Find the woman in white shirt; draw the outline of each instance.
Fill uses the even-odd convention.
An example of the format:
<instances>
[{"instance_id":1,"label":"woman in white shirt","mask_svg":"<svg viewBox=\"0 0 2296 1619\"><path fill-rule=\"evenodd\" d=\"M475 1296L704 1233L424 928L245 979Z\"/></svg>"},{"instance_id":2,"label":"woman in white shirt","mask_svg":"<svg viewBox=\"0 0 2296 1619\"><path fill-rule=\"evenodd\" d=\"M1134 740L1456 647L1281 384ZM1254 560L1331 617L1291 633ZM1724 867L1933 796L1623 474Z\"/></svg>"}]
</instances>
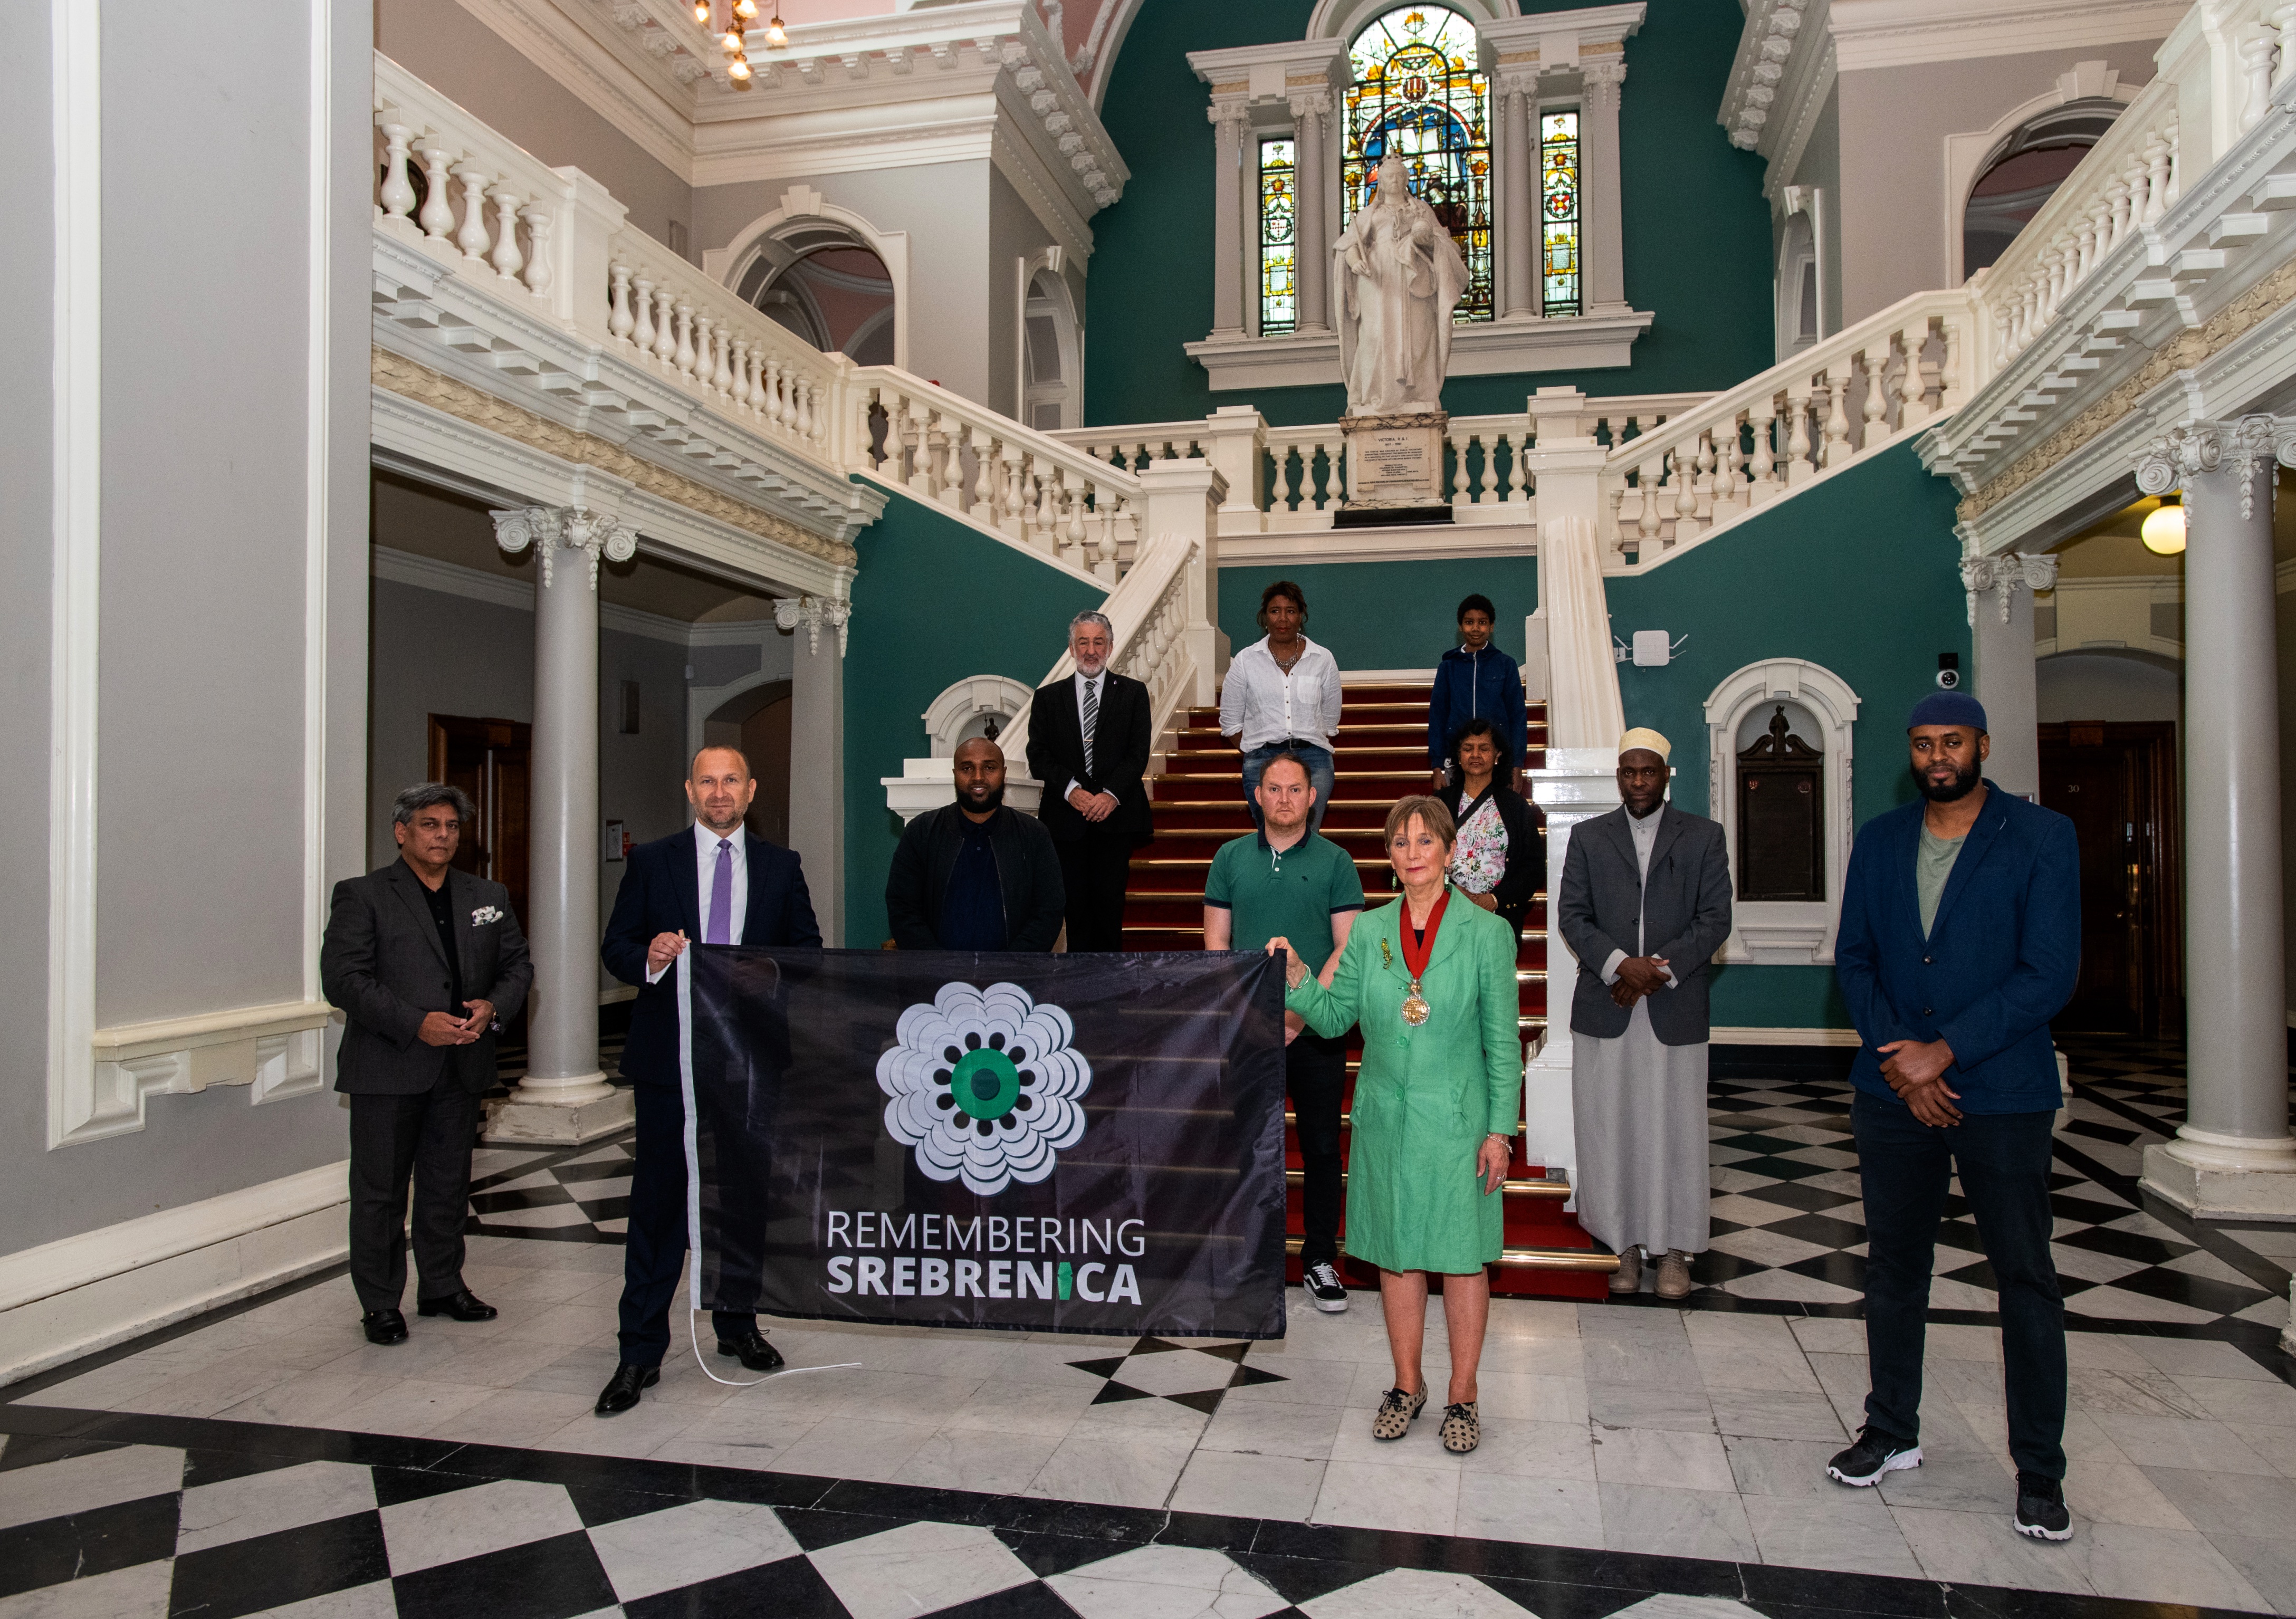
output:
<instances>
[{"instance_id":1,"label":"woman in white shirt","mask_svg":"<svg viewBox=\"0 0 2296 1619\"><path fill-rule=\"evenodd\" d=\"M1221 694L1219 729L1242 752L1242 792L1258 825L1259 815L1255 791L1264 764L1281 751L1294 753L1307 764L1315 797L1308 830L1319 830L1335 779L1332 745L1340 723L1341 691L1336 659L1301 632L1308 614L1301 587L1288 580L1278 580L1263 589L1257 619L1267 636L1232 657Z\"/></svg>"}]
</instances>

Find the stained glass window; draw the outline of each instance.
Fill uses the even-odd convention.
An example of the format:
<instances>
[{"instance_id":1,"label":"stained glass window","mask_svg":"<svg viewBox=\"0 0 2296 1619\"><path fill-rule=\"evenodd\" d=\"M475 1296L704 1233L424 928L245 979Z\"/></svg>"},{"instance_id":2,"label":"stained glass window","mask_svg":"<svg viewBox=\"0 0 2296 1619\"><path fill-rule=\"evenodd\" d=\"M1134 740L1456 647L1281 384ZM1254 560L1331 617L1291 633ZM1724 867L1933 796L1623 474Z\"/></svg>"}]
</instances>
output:
<instances>
[{"instance_id":1,"label":"stained glass window","mask_svg":"<svg viewBox=\"0 0 2296 1619\"><path fill-rule=\"evenodd\" d=\"M1292 332L1297 329L1296 155L1294 140L1287 137L1261 140L1259 146L1259 197L1260 334L1270 335Z\"/></svg>"},{"instance_id":2,"label":"stained glass window","mask_svg":"<svg viewBox=\"0 0 2296 1619\"><path fill-rule=\"evenodd\" d=\"M1343 225L1369 200L1379 163L1392 150L1405 156L1413 192L1426 200L1456 241L1469 274L1469 284L1454 314L1459 323L1494 318L1488 82L1476 68L1477 41L1472 24L1461 14L1436 5L1406 5L1381 14L1357 36L1349 51L1355 82L1348 91L1346 143L1342 176Z\"/></svg>"},{"instance_id":3,"label":"stained glass window","mask_svg":"<svg viewBox=\"0 0 2296 1619\"><path fill-rule=\"evenodd\" d=\"M1547 317L1578 315L1581 311L1581 184L1578 112L1570 110L1544 113L1540 119L1540 204L1542 225L1542 314Z\"/></svg>"}]
</instances>

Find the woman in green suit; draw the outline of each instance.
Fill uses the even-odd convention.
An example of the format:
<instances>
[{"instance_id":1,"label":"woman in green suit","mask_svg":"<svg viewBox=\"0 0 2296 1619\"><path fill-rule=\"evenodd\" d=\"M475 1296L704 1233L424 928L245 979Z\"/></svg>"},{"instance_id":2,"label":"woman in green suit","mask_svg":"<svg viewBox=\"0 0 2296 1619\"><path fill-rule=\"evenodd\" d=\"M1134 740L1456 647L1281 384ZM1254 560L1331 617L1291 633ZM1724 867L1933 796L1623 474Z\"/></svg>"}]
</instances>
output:
<instances>
[{"instance_id":1,"label":"woman in green suit","mask_svg":"<svg viewBox=\"0 0 2296 1619\"><path fill-rule=\"evenodd\" d=\"M1480 1443L1476 1378L1489 1304L1487 1265L1500 1259L1503 1243L1501 1186L1518 1117L1522 1073L1514 936L1505 922L1446 883L1456 831L1451 815L1437 798L1411 796L1396 804L1386 822L1386 849L1403 891L1401 902L1365 913L1349 936L1327 991L1283 937L1267 946L1287 957L1287 1007L1325 1036L1361 1025L1365 1051L1353 1100L1345 1243L1349 1255L1380 1267L1382 1298L1397 1378L1373 1422L1375 1439L1401 1439L1428 1398L1421 1361L1430 1271L1441 1274L1452 1369L1440 1437L1447 1450L1464 1455Z\"/></svg>"}]
</instances>

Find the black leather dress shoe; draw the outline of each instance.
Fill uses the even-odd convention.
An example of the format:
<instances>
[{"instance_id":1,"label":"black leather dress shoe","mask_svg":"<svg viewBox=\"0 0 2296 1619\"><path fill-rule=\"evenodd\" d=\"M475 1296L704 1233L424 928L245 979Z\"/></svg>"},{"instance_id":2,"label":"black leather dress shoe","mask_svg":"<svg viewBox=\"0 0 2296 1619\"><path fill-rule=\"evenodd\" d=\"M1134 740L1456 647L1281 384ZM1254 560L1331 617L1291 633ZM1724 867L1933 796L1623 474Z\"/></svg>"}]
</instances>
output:
<instances>
[{"instance_id":1,"label":"black leather dress shoe","mask_svg":"<svg viewBox=\"0 0 2296 1619\"><path fill-rule=\"evenodd\" d=\"M639 1403L642 1389L659 1384L660 1374L659 1366L643 1367L626 1362L619 1365L596 1402L595 1413L603 1417L617 1415L634 1408Z\"/></svg>"},{"instance_id":2,"label":"black leather dress shoe","mask_svg":"<svg viewBox=\"0 0 2296 1619\"><path fill-rule=\"evenodd\" d=\"M371 1344L386 1346L405 1343L409 1336L403 1313L395 1308L367 1311L360 1320L366 1337Z\"/></svg>"},{"instance_id":3,"label":"black leather dress shoe","mask_svg":"<svg viewBox=\"0 0 2296 1619\"><path fill-rule=\"evenodd\" d=\"M496 1308L480 1300L465 1288L454 1294L438 1298L418 1300L418 1313L423 1317L444 1315L461 1322L475 1322L495 1320L498 1313Z\"/></svg>"},{"instance_id":4,"label":"black leather dress shoe","mask_svg":"<svg viewBox=\"0 0 2296 1619\"><path fill-rule=\"evenodd\" d=\"M721 1355L738 1358L745 1368L754 1371L769 1372L780 1370L785 1365L783 1357L761 1331L753 1329L738 1338L718 1338L716 1351Z\"/></svg>"}]
</instances>

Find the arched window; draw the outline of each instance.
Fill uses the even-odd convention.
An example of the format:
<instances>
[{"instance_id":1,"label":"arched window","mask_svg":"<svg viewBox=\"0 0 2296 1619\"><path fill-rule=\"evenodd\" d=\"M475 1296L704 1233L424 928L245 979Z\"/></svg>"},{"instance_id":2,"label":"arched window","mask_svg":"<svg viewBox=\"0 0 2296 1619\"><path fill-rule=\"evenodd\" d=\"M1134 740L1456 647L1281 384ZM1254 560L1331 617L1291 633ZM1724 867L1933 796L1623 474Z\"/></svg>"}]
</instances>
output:
<instances>
[{"instance_id":1,"label":"arched window","mask_svg":"<svg viewBox=\"0 0 2296 1619\"><path fill-rule=\"evenodd\" d=\"M1985 160L1965 205L1963 221L1963 271L1964 277L1995 262L2124 109L2121 102L2111 98L2092 97L2069 102L2033 118L2007 136Z\"/></svg>"},{"instance_id":2,"label":"arched window","mask_svg":"<svg viewBox=\"0 0 2296 1619\"><path fill-rule=\"evenodd\" d=\"M1350 59L1355 82L1347 92L1346 143L1342 171L1342 226L1370 198L1378 165L1390 151L1401 152L1407 163L1412 192L1429 203L1459 247L1471 279L1454 316L1460 323L1494 319L1489 85L1475 66L1478 48L1474 28L1464 16L1439 5L1399 5L1376 18L1351 42ZM1576 143L1574 128L1570 164L1575 181ZM1570 200L1575 217L1576 184Z\"/></svg>"},{"instance_id":3,"label":"arched window","mask_svg":"<svg viewBox=\"0 0 2296 1619\"><path fill-rule=\"evenodd\" d=\"M1080 425L1081 356L1078 330L1068 289L1056 270L1035 269L1028 283L1022 311L1022 391L1021 420L1039 430L1056 431Z\"/></svg>"},{"instance_id":4,"label":"arched window","mask_svg":"<svg viewBox=\"0 0 2296 1619\"><path fill-rule=\"evenodd\" d=\"M738 283L738 295L823 353L844 352L861 364L894 364L894 283L884 261L849 227L808 217L783 228L763 241Z\"/></svg>"}]
</instances>

